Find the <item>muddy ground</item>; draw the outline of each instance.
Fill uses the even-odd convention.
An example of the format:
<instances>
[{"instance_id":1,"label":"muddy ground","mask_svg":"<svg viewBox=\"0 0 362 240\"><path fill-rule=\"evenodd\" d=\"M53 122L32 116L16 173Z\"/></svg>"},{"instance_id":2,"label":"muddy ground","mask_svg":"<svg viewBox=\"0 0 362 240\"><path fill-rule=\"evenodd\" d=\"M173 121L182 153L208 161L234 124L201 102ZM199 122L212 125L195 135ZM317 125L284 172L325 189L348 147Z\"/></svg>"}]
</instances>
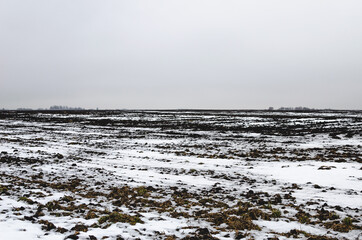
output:
<instances>
[{"instance_id":1,"label":"muddy ground","mask_svg":"<svg viewBox=\"0 0 362 240\"><path fill-rule=\"evenodd\" d=\"M280 239L362 239L361 221L362 191L362 111L322 111L300 112L256 111L26 111L1 111L0 119L0 239L60 239Z\"/></svg>"}]
</instances>

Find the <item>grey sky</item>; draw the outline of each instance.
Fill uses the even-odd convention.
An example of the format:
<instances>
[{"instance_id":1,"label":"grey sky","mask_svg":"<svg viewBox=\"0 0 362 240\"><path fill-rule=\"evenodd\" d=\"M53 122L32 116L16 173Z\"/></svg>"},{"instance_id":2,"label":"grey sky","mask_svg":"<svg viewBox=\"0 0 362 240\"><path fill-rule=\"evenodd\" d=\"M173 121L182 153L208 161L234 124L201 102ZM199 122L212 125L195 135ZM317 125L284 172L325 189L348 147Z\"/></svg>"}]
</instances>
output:
<instances>
[{"instance_id":1,"label":"grey sky","mask_svg":"<svg viewBox=\"0 0 362 240\"><path fill-rule=\"evenodd\" d=\"M297 1L283 0L217 1L213 0L145 1L130 0L126 1L60 0L0 0L0 108L30 107L34 108L55 105L79 106L89 108L259 108L287 106L306 106L318 108L362 109L362 0L301 0Z\"/></svg>"}]
</instances>

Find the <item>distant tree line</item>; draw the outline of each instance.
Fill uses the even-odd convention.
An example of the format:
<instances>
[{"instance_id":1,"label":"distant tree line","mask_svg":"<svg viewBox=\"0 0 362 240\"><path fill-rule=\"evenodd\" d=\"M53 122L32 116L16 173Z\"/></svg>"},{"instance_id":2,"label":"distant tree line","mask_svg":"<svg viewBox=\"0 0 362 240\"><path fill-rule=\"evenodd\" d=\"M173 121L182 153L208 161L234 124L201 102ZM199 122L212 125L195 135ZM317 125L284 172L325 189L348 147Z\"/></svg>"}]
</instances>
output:
<instances>
[{"instance_id":1,"label":"distant tree line","mask_svg":"<svg viewBox=\"0 0 362 240\"><path fill-rule=\"evenodd\" d=\"M26 111L33 110L31 108L17 108L18 111Z\"/></svg>"},{"instance_id":2,"label":"distant tree line","mask_svg":"<svg viewBox=\"0 0 362 240\"><path fill-rule=\"evenodd\" d=\"M40 111L45 110L85 110L84 108L78 107L73 107L63 106L53 105L55 106L51 106L49 109L45 108L39 108L35 110L42 110ZM15 110L22 111L29 111L34 110L36 109L28 108L18 108ZM5 110L4 108L1 110Z\"/></svg>"},{"instance_id":3,"label":"distant tree line","mask_svg":"<svg viewBox=\"0 0 362 240\"><path fill-rule=\"evenodd\" d=\"M281 107L278 109L276 110L283 111L312 111L317 109L305 107ZM273 107L269 107L268 110L273 111L274 109Z\"/></svg>"},{"instance_id":4,"label":"distant tree line","mask_svg":"<svg viewBox=\"0 0 362 240\"><path fill-rule=\"evenodd\" d=\"M55 105L53 106L52 106L48 109L51 110L84 110L84 108L76 107L60 106Z\"/></svg>"}]
</instances>

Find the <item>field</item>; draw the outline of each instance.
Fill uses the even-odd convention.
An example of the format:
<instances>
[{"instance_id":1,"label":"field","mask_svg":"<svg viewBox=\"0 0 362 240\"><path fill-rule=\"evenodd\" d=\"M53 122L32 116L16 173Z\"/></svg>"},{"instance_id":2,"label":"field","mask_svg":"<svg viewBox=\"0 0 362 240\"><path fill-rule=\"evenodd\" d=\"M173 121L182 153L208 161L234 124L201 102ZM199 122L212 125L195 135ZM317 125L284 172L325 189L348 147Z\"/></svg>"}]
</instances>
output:
<instances>
[{"instance_id":1,"label":"field","mask_svg":"<svg viewBox=\"0 0 362 240\"><path fill-rule=\"evenodd\" d=\"M118 239L294 239L362 239L362 111L350 111L277 112L273 111L53 111L1 111L0 116L0 239Z\"/></svg>"}]
</instances>

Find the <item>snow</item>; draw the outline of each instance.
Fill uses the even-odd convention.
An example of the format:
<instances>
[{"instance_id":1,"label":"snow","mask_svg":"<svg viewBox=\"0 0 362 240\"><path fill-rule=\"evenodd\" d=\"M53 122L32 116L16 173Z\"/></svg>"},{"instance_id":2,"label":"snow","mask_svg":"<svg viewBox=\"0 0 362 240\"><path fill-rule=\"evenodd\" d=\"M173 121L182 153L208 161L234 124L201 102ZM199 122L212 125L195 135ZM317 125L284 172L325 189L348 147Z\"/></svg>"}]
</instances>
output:
<instances>
[{"instance_id":1,"label":"snow","mask_svg":"<svg viewBox=\"0 0 362 240\"><path fill-rule=\"evenodd\" d=\"M57 114L56 117L64 119L65 123L20 120L12 119L0 120L0 153L5 160L9 157L20 158L19 162L0 162L0 186L9 187L9 194L0 194L0 239L62 239L75 232L71 230L78 222L89 226L88 232L79 232L80 239L88 239L90 234L100 239L105 236L115 239L119 235L126 239L162 239L167 235L174 235L179 238L194 234L198 227L206 228L220 239L233 239L236 231L228 229L227 223L217 226L205 218L172 217L171 212L175 210L193 215L196 211L206 210L210 213L217 213L226 210L221 208L208 208L198 202L203 198L212 198L233 208L238 201L251 202L265 212L272 212L263 205L258 205L245 195L251 190L257 193L268 193L262 199L268 201L277 194L290 194L296 201L285 199L272 205L273 209L281 209L281 218L268 220L252 220L262 229L248 232L256 239L278 236L281 240L288 237L277 235L295 229L316 235L327 235L331 237L355 239L362 234L358 229L343 234L327 228L321 223L307 224L298 222L295 215L301 208L313 215L323 207L338 214L341 220L348 216L354 218L356 226L361 226L362 190L361 152L362 136L355 133L350 139L339 133L340 139L332 138L326 133L277 135L273 133L232 130L232 127L281 127L298 125L307 126L311 123L324 123L332 132L336 123L355 132L362 128L360 123L350 120L361 116L357 114L343 115L336 113L236 113L229 116L225 113L209 114L190 112L179 113L161 112L148 112L145 117L133 112L122 115L112 114L104 116L88 115L67 115ZM151 193L149 198L157 202L172 201L172 210L162 211L149 207L143 209L136 206L115 206L112 200L106 198L109 188L122 186L137 187L154 187L163 191ZM24 216L32 216L39 205L61 200L65 196L72 196L74 205L84 204L99 211L96 219L84 219L86 210L66 215L57 216L44 208L45 215L34 221L24 220ZM118 211L133 216L138 213L144 223L114 223L105 228L89 227L98 223L99 217L106 215L107 211ZM41 181L48 182L66 183L75 178L82 179L81 189L72 190L43 187ZM172 188L184 189L199 197L187 200L191 206L177 205L172 195ZM120 123L104 126L86 125L89 119L95 120L108 119L114 121L146 121L146 125L124 126ZM192 122L205 125L227 127L225 131L191 128L177 128L177 122ZM46 220L58 227L66 228L68 232L61 234L54 230L44 231L38 220ZM105 195L87 199L81 195L91 190L101 192ZM292 116L284 125L274 121L277 115ZM161 119L166 119L165 129L149 126ZM24 196L36 203L30 204L18 199ZM38 118L52 118L52 114L38 114ZM66 122L69 117L80 118L79 122ZM223 192L212 192L219 186ZM317 153L323 157L323 161L316 158ZM297 159L304 154L305 160ZM23 206L24 210L13 210ZM174 122L173 128L166 127ZM336 121L343 116L343 121ZM37 160L30 164L30 159Z\"/></svg>"}]
</instances>

